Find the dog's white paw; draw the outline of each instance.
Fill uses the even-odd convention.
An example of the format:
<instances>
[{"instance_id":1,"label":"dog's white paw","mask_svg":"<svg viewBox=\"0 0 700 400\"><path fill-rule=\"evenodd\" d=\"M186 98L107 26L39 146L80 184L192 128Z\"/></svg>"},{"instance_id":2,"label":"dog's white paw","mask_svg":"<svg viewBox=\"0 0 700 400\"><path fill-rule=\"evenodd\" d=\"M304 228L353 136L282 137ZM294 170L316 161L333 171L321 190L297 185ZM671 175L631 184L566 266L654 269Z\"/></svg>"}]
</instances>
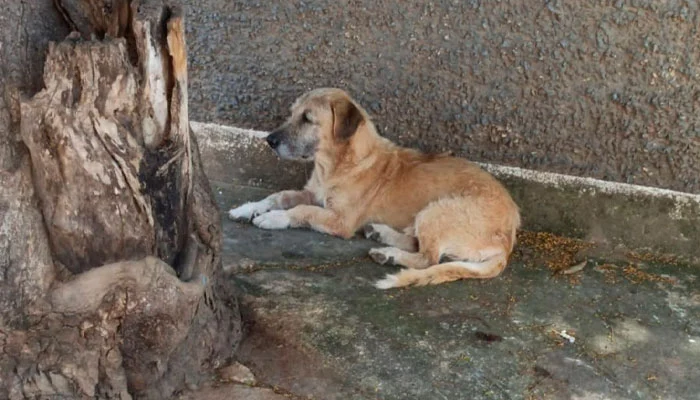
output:
<instances>
[{"instance_id":1,"label":"dog's white paw","mask_svg":"<svg viewBox=\"0 0 700 400\"><path fill-rule=\"evenodd\" d=\"M372 240L379 241L380 237L380 233L378 231L375 227L378 224L369 224L364 227L364 234L365 238Z\"/></svg>"},{"instance_id":2,"label":"dog's white paw","mask_svg":"<svg viewBox=\"0 0 700 400\"><path fill-rule=\"evenodd\" d=\"M370 224L365 226L365 238L373 240L382 243L386 243L389 236L390 238L392 234L398 233L386 225L380 224Z\"/></svg>"},{"instance_id":3,"label":"dog's white paw","mask_svg":"<svg viewBox=\"0 0 700 400\"><path fill-rule=\"evenodd\" d=\"M273 210L266 213L259 215L252 220L253 224L258 227L264 229L284 229L289 228L291 220L286 210Z\"/></svg>"},{"instance_id":4,"label":"dog's white paw","mask_svg":"<svg viewBox=\"0 0 700 400\"><path fill-rule=\"evenodd\" d=\"M270 207L267 201L261 200L263 201L252 202L246 203L240 206L233 209L229 210L228 215L230 219L235 220L245 220L249 221L253 218L259 215L270 211Z\"/></svg>"},{"instance_id":5,"label":"dog's white paw","mask_svg":"<svg viewBox=\"0 0 700 400\"><path fill-rule=\"evenodd\" d=\"M377 281L374 286L378 289L384 290L393 288L397 287L398 282L398 278L394 275L387 275L384 279Z\"/></svg>"},{"instance_id":6,"label":"dog's white paw","mask_svg":"<svg viewBox=\"0 0 700 400\"><path fill-rule=\"evenodd\" d=\"M382 248L374 248L370 249L368 255L377 263L381 265L388 264L394 264L395 260L398 256L397 249L390 247L386 247Z\"/></svg>"}]
</instances>

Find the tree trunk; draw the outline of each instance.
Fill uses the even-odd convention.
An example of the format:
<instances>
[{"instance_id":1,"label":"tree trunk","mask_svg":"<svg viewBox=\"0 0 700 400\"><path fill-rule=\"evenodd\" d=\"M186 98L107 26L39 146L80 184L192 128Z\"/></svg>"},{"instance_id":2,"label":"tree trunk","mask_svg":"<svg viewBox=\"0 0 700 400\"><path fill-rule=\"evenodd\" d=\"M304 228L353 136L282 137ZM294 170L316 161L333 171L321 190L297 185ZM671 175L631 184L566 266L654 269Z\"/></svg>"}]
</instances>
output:
<instances>
[{"instance_id":1,"label":"tree trunk","mask_svg":"<svg viewBox=\"0 0 700 400\"><path fill-rule=\"evenodd\" d=\"M29 242L24 259L10 250L5 275L15 274L23 297L12 306L23 314L18 320L4 315L0 322L0 398L169 398L179 390L197 385L208 373L231 357L240 337L240 319L234 295L221 276L221 218L203 171L194 135L190 134L187 103L187 59L182 10L162 0L55 0L57 7L76 33L61 43L50 45L44 71L44 89L28 100L14 99L16 125L28 151L31 170L24 162L1 172L0 183L17 189L0 198L0 227L11 227L18 239Z\"/></svg>"}]
</instances>

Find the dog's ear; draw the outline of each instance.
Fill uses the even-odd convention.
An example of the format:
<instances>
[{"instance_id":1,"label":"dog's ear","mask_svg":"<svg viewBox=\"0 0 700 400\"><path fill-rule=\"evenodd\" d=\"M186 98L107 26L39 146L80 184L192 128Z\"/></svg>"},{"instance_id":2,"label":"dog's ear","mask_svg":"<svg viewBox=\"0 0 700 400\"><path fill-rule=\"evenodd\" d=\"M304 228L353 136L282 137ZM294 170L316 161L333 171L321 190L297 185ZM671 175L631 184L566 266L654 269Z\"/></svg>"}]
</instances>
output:
<instances>
[{"instance_id":1,"label":"dog's ear","mask_svg":"<svg viewBox=\"0 0 700 400\"><path fill-rule=\"evenodd\" d=\"M364 118L361 112L353 102L346 98L343 98L331 101L331 107L333 115L333 133L335 139L342 140L347 140L356 132L360 124Z\"/></svg>"}]
</instances>

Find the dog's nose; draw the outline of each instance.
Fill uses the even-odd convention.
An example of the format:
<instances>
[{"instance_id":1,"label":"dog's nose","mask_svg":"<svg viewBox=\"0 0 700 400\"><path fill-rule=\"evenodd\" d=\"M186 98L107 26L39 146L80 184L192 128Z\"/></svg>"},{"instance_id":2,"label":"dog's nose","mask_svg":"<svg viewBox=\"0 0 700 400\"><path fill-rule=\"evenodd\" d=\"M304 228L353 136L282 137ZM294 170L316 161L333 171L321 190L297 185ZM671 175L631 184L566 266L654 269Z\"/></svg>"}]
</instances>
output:
<instances>
[{"instance_id":1,"label":"dog's nose","mask_svg":"<svg viewBox=\"0 0 700 400\"><path fill-rule=\"evenodd\" d=\"M273 132L266 137L266 140L270 147L274 149L278 147L281 141L280 136L278 132Z\"/></svg>"}]
</instances>

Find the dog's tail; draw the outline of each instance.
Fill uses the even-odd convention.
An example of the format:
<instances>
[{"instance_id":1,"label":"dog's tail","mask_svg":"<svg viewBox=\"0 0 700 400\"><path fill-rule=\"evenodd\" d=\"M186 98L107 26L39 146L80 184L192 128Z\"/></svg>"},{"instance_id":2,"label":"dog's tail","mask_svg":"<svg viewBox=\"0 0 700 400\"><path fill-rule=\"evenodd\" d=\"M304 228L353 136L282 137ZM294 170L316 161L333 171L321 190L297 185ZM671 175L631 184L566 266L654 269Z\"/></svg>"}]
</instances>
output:
<instances>
[{"instance_id":1,"label":"dog's tail","mask_svg":"<svg viewBox=\"0 0 700 400\"><path fill-rule=\"evenodd\" d=\"M477 262L465 261L452 261L431 266L425 269L403 269L398 274L389 275L375 283L375 287L382 289L396 288L413 285L417 286L432 285L468 278L486 279L496 277L505 269L507 262L507 256L502 253L485 260Z\"/></svg>"}]
</instances>

